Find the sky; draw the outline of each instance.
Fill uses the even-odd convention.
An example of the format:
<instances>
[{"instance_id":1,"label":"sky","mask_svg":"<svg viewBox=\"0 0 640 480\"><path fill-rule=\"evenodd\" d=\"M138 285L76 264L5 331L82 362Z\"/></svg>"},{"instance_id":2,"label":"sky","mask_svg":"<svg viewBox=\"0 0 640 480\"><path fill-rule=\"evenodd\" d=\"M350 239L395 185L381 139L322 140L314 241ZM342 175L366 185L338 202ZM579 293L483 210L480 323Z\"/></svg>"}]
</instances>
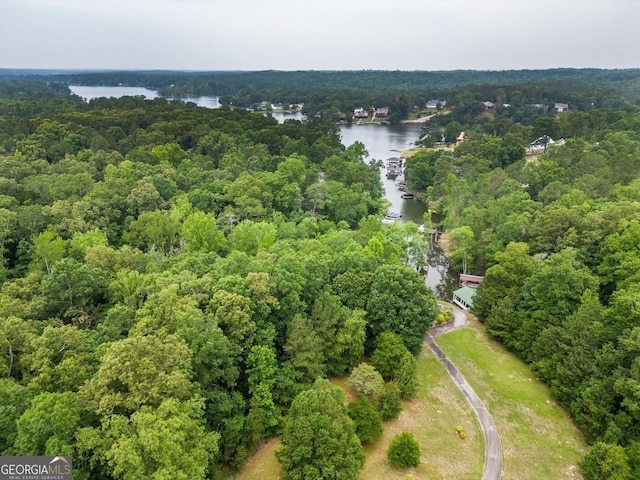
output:
<instances>
[{"instance_id":1,"label":"sky","mask_svg":"<svg viewBox=\"0 0 640 480\"><path fill-rule=\"evenodd\" d=\"M0 68L170 70L448 70L461 69L484 70L567 68L640 68L640 0L170 0L0 0Z\"/></svg>"}]
</instances>

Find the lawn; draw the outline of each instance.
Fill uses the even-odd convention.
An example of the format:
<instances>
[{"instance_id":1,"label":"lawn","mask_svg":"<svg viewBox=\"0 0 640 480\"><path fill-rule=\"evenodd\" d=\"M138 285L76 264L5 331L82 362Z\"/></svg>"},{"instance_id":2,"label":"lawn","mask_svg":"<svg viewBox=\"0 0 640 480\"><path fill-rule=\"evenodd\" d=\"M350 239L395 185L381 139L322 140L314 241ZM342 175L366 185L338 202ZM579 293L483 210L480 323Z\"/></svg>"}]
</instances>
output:
<instances>
[{"instance_id":1,"label":"lawn","mask_svg":"<svg viewBox=\"0 0 640 480\"><path fill-rule=\"evenodd\" d=\"M458 367L485 403L497 426L502 441L504 460L504 480L531 480L535 479L572 480L581 479L576 466L586 449L580 434L563 410L556 405L546 387L535 379L528 367L504 350L499 344L488 339L481 325L472 321L469 326L437 338L437 341ZM404 404L404 409L398 419L384 423L383 436L371 445L365 446L366 463L360 474L361 480L401 480L409 473L415 479L444 480L473 480L482 478L484 455L484 442L477 419L460 391L456 388L448 375L425 346L418 359L418 371L420 386L417 398ZM392 437L404 430L413 432L421 445L422 461L418 468L401 471L391 468L386 457L386 452ZM273 438L252 456L237 477L238 480L277 480L282 472L274 454L279 447L279 441ZM346 386L345 378L334 379L334 384L345 388L348 400L355 398ZM462 426L469 437L462 441L454 432L457 425Z\"/></svg>"},{"instance_id":2,"label":"lawn","mask_svg":"<svg viewBox=\"0 0 640 480\"><path fill-rule=\"evenodd\" d=\"M489 339L478 322L472 321L468 326L437 338L437 342L455 364L485 403L497 426L503 448L503 478L511 480L556 479L581 479L577 471L577 464L587 449L582 437L564 410L557 405L551 396L549 389L536 379L530 369L514 356L506 352L499 343Z\"/></svg>"}]
</instances>

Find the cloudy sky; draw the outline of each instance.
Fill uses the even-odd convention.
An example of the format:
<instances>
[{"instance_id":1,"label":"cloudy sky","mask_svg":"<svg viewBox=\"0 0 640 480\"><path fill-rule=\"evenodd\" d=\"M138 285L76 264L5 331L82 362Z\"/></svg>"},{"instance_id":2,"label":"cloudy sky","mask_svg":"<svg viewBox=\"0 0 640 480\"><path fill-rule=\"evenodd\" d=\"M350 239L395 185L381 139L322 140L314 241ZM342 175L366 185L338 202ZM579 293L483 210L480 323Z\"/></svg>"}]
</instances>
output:
<instances>
[{"instance_id":1,"label":"cloudy sky","mask_svg":"<svg viewBox=\"0 0 640 480\"><path fill-rule=\"evenodd\" d=\"M469 69L491 70L569 67L640 68L640 0L122 0L0 0L0 68L107 69L250 70L322 70L331 69L436 70Z\"/></svg>"}]
</instances>

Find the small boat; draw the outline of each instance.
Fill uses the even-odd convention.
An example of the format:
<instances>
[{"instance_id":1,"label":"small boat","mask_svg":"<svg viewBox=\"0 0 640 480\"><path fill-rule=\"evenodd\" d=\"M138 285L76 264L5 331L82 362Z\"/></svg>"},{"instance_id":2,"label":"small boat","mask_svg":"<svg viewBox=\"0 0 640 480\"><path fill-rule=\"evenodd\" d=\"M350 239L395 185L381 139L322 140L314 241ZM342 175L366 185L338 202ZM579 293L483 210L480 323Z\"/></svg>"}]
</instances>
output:
<instances>
[{"instance_id":1,"label":"small boat","mask_svg":"<svg viewBox=\"0 0 640 480\"><path fill-rule=\"evenodd\" d=\"M392 220L396 220L402 217L402 215L398 213L392 212L390 212L385 215L385 219Z\"/></svg>"},{"instance_id":2,"label":"small boat","mask_svg":"<svg viewBox=\"0 0 640 480\"><path fill-rule=\"evenodd\" d=\"M401 194L401 198L406 199L414 199L415 197L414 193L406 192Z\"/></svg>"}]
</instances>

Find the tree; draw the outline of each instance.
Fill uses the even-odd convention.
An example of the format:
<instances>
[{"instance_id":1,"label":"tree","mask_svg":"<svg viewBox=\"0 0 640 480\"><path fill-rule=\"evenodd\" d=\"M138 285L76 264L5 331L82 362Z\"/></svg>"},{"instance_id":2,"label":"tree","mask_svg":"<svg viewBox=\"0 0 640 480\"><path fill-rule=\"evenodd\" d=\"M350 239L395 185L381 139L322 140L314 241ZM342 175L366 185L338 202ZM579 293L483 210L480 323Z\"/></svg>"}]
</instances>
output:
<instances>
[{"instance_id":1,"label":"tree","mask_svg":"<svg viewBox=\"0 0 640 480\"><path fill-rule=\"evenodd\" d=\"M394 437L390 444L387 455L391 464L395 467L405 469L412 467L417 467L420 463L420 455L421 457L420 447L414 436L409 432L404 432Z\"/></svg>"},{"instance_id":2,"label":"tree","mask_svg":"<svg viewBox=\"0 0 640 480\"><path fill-rule=\"evenodd\" d=\"M600 442L596 442L591 448L582 461L580 465L580 470L585 480L625 480L629 479L631 473L623 447L616 445Z\"/></svg>"},{"instance_id":3,"label":"tree","mask_svg":"<svg viewBox=\"0 0 640 480\"><path fill-rule=\"evenodd\" d=\"M263 346L253 346L247 358L247 382L249 386L249 391L251 395L249 416L253 418L255 424L255 432L256 440L266 434L278 424L279 418L278 412L274 403L272 393L276 378L277 364L275 352L271 348Z\"/></svg>"},{"instance_id":4,"label":"tree","mask_svg":"<svg viewBox=\"0 0 640 480\"><path fill-rule=\"evenodd\" d=\"M311 388L298 394L291 405L282 437L282 447L277 453L278 459L283 466L283 480L323 479L350 480L356 478L364 463L364 457L361 450L360 441L355 431L355 425L348 415L344 402L344 394L341 388L333 386L327 379L318 379Z\"/></svg>"},{"instance_id":5,"label":"tree","mask_svg":"<svg viewBox=\"0 0 640 480\"><path fill-rule=\"evenodd\" d=\"M21 361L21 355L30 345L36 335L36 330L33 322L28 322L16 317L0 317L0 353L2 357L0 360L0 376L4 378L13 377L20 379L24 373Z\"/></svg>"},{"instance_id":6,"label":"tree","mask_svg":"<svg viewBox=\"0 0 640 480\"><path fill-rule=\"evenodd\" d=\"M89 409L100 414L129 414L139 410L144 405L157 407L168 398L186 399L191 398L193 387L189 379L191 374L191 353L184 342L171 335L161 339L153 335L130 337L110 344L102 358L100 368L94 377L81 388L79 395L84 405Z\"/></svg>"},{"instance_id":7,"label":"tree","mask_svg":"<svg viewBox=\"0 0 640 480\"><path fill-rule=\"evenodd\" d=\"M404 266L390 264L381 266L376 269L367 306L368 338L372 340L385 331L395 332L400 336L410 352L416 354L420 352L424 333L435 319L437 312L436 300L433 291L425 285L423 277L414 270Z\"/></svg>"},{"instance_id":8,"label":"tree","mask_svg":"<svg viewBox=\"0 0 640 480\"><path fill-rule=\"evenodd\" d=\"M0 381L0 455L10 455L10 449L14 444L18 432L17 427L17 421L30 405L30 397L26 388L19 384L12 378L2 378Z\"/></svg>"},{"instance_id":9,"label":"tree","mask_svg":"<svg viewBox=\"0 0 640 480\"><path fill-rule=\"evenodd\" d=\"M348 404L348 414L355 424L356 433L362 443L371 443L378 439L382 434L382 421L381 414L375 408L369 399L362 394L357 400Z\"/></svg>"},{"instance_id":10,"label":"tree","mask_svg":"<svg viewBox=\"0 0 640 480\"><path fill-rule=\"evenodd\" d=\"M73 318L81 317L90 314L104 298L107 284L102 271L90 267L71 258L64 258L54 264L49 275L45 276L42 282L42 291L48 302L49 312L53 314Z\"/></svg>"},{"instance_id":11,"label":"tree","mask_svg":"<svg viewBox=\"0 0 640 480\"><path fill-rule=\"evenodd\" d=\"M222 232L218 231L216 227L216 219L211 215L198 211L187 216L183 223L181 232L186 242L186 246L189 251L212 252L218 252L225 246L226 240Z\"/></svg>"},{"instance_id":12,"label":"tree","mask_svg":"<svg viewBox=\"0 0 640 480\"><path fill-rule=\"evenodd\" d=\"M394 375L393 379L398 385L401 398L407 400L415 397L418 388L417 367L415 358L411 354L406 354L402 357L398 371Z\"/></svg>"},{"instance_id":13,"label":"tree","mask_svg":"<svg viewBox=\"0 0 640 480\"><path fill-rule=\"evenodd\" d=\"M177 242L180 225L167 214L160 211L142 212L138 218L131 223L123 238L126 243L130 245L147 251L157 250L167 254Z\"/></svg>"},{"instance_id":14,"label":"tree","mask_svg":"<svg viewBox=\"0 0 640 480\"><path fill-rule=\"evenodd\" d=\"M365 395L373 395L381 392L384 384L384 381L382 377L374 367L365 363L360 363L352 372L348 379L347 384L355 389L359 393Z\"/></svg>"},{"instance_id":15,"label":"tree","mask_svg":"<svg viewBox=\"0 0 640 480\"><path fill-rule=\"evenodd\" d=\"M372 364L385 380L393 379L398 371L405 356L410 353L399 335L391 332L383 332L376 338L376 348L371 356Z\"/></svg>"},{"instance_id":16,"label":"tree","mask_svg":"<svg viewBox=\"0 0 640 480\"><path fill-rule=\"evenodd\" d=\"M38 264L45 268L46 272L50 274L54 263L63 258L65 250L65 242L55 231L51 226L45 231L33 237L34 251L34 264Z\"/></svg>"},{"instance_id":17,"label":"tree","mask_svg":"<svg viewBox=\"0 0 640 480\"><path fill-rule=\"evenodd\" d=\"M17 435L15 443L15 450L17 455L71 455L74 441L74 435L80 420L80 408L76 396L72 391L62 393L42 393L34 398L31 405L17 421Z\"/></svg>"},{"instance_id":18,"label":"tree","mask_svg":"<svg viewBox=\"0 0 640 480\"><path fill-rule=\"evenodd\" d=\"M385 384L382 391L377 398L377 407L383 421L389 420L397 418L402 410L402 407L400 403L400 391L398 385L392 381Z\"/></svg>"},{"instance_id":19,"label":"tree","mask_svg":"<svg viewBox=\"0 0 640 480\"><path fill-rule=\"evenodd\" d=\"M468 268L468 263L469 259L473 259L474 255L473 245L474 235L473 230L468 226L462 226L451 230L449 234L452 244L450 257L457 265L461 265L462 273L466 275Z\"/></svg>"},{"instance_id":20,"label":"tree","mask_svg":"<svg viewBox=\"0 0 640 480\"><path fill-rule=\"evenodd\" d=\"M409 399L414 397L417 391L418 385L416 365L415 359L402 342L402 339L397 335L390 332L384 332L377 338L377 347L372 356L372 363L381 373L385 379L394 380L398 385L400 397L404 399Z\"/></svg>"},{"instance_id":21,"label":"tree","mask_svg":"<svg viewBox=\"0 0 640 480\"><path fill-rule=\"evenodd\" d=\"M247 296L221 289L214 294L208 307L208 311L213 314L217 322L231 341L244 348L250 348L252 344L256 329L256 325L252 318L251 301Z\"/></svg>"},{"instance_id":22,"label":"tree","mask_svg":"<svg viewBox=\"0 0 640 480\"><path fill-rule=\"evenodd\" d=\"M203 402L196 399L186 402L181 402L173 398L166 398L156 410L146 405L129 418L117 416L108 421L105 433L112 443L105 456L113 470L114 477L126 480L135 480L143 478L152 478L166 480L193 480L209 478L209 467L218 451L219 434L205 431L202 419Z\"/></svg>"},{"instance_id":23,"label":"tree","mask_svg":"<svg viewBox=\"0 0 640 480\"><path fill-rule=\"evenodd\" d=\"M328 365L329 373L335 375L340 375L348 371L357 365L364 352L364 347L366 332L366 323L364 310L354 310L345 321L344 325L339 329L335 341L335 350L336 354L332 362Z\"/></svg>"},{"instance_id":24,"label":"tree","mask_svg":"<svg viewBox=\"0 0 640 480\"><path fill-rule=\"evenodd\" d=\"M303 381L312 382L319 376L323 376L326 371L325 358L323 352L323 343L318 335L313 328L311 321L302 315L296 315L291 322L287 336L287 340L283 350L289 355L292 364L296 369L301 372Z\"/></svg>"}]
</instances>

